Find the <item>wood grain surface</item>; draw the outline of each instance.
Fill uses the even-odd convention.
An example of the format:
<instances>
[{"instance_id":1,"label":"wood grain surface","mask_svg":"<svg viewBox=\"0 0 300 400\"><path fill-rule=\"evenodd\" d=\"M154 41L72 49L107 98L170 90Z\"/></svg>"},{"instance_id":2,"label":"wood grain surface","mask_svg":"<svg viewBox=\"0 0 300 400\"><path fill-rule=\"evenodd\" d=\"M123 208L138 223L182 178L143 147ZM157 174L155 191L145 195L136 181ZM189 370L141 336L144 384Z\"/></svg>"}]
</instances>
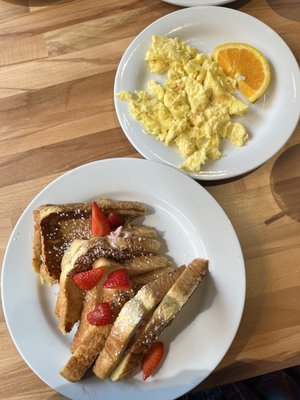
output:
<instances>
[{"instance_id":1,"label":"wood grain surface","mask_svg":"<svg viewBox=\"0 0 300 400\"><path fill-rule=\"evenodd\" d=\"M113 102L113 81L118 62L127 46L140 31L156 19L180 8L157 0L0 0L0 258L2 262L6 245L13 227L26 206L39 191L55 178L70 169L90 161L114 157L140 157L125 137L116 118ZM238 380L294 365L300 364L300 321L299 316L300 294L300 278L299 269L300 247L299 202L300 196L300 130L298 126L286 146L262 167L242 177L224 182L212 182L203 184L222 206L232 222L240 239L246 263L247 295L244 314L236 337L230 349L214 373L202 384L201 388ZM64 398L40 380L29 368L18 353L9 335L1 307L0 316L0 400L60 400ZM296 0L239 0L226 6L245 12L262 20L282 36L299 61L300 2Z\"/></svg>"}]
</instances>

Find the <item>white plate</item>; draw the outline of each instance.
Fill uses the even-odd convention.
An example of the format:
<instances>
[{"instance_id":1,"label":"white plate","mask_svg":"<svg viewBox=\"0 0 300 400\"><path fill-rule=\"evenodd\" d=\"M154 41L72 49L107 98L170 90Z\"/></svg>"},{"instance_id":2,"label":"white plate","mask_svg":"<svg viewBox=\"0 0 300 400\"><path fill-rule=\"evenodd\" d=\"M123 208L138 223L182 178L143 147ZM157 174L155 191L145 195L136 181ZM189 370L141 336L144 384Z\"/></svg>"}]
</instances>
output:
<instances>
[{"instance_id":1,"label":"white plate","mask_svg":"<svg viewBox=\"0 0 300 400\"><path fill-rule=\"evenodd\" d=\"M165 2L172 4L186 7L201 6L209 5L211 6L216 5L220 5L229 3L234 1L236 0L185 0L162 0Z\"/></svg>"},{"instance_id":2,"label":"white plate","mask_svg":"<svg viewBox=\"0 0 300 400\"><path fill-rule=\"evenodd\" d=\"M238 240L231 224L220 206L200 185L175 169L152 161L133 159L111 159L88 164L73 170L52 182L29 204L17 224L12 234L5 254L2 281L3 306L8 327L15 344L23 358L36 374L50 386L62 394L76 400L86 400L95 398L133 400L173 399L185 393L208 376L224 356L234 337L242 314L245 294L245 276L243 258ZM165 331L163 339L167 345L167 355L161 367L155 376L143 383L141 373L127 382L115 383L99 380L91 374L79 383L69 383L59 375L59 371L70 355L71 335L64 336L58 331L54 308L58 287L41 286L31 267L31 256L33 225L32 211L41 204L92 200L100 196L139 201L149 205L151 213L145 219L146 224L156 227L162 234L168 246L168 253L179 264L186 263L199 256L209 259L210 274L172 325Z\"/></svg>"},{"instance_id":3,"label":"white plate","mask_svg":"<svg viewBox=\"0 0 300 400\"><path fill-rule=\"evenodd\" d=\"M184 160L175 147L167 147L151 135L146 135L141 124L133 119L129 111L127 102L118 100L116 94L123 90L132 91L146 89L146 82L155 77L149 70L144 60L146 52L150 47L152 34L181 38L204 53L212 52L216 45L227 42L245 42L256 47L262 51L270 62L272 77L270 85L264 96L251 106L249 112L240 119L250 133L250 138L243 148L239 148L231 145L228 141L224 141L223 150L224 156L216 161L208 162L200 173L190 175L197 179L213 180L234 177L252 170L259 166L269 159L284 145L291 135L299 119L300 107L299 89L300 85L299 69L293 54L283 40L270 28L255 18L241 12L221 7L198 7L188 8L166 15L153 23L140 33L127 49L119 65L115 79L115 105L120 124L128 138L135 148L146 158L177 166Z\"/></svg>"}]
</instances>

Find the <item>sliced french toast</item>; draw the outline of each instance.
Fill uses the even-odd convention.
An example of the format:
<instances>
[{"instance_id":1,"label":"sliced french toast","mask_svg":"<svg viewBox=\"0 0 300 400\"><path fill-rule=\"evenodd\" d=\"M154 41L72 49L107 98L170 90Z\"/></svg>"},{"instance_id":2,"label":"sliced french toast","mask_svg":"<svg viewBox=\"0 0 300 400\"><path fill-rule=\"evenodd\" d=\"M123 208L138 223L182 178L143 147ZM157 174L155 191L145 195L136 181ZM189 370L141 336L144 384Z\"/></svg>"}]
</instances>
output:
<instances>
[{"instance_id":1,"label":"sliced french toast","mask_svg":"<svg viewBox=\"0 0 300 400\"><path fill-rule=\"evenodd\" d=\"M139 286L140 279L143 274L133 276L130 280L131 282L131 290L123 290L107 289L103 288L103 282L109 273L115 269L122 267L122 265L117 263L111 264L110 260L104 259L99 259L94 265L95 268L101 266L105 268L106 272L102 279L94 288L87 292L84 302L79 328L74 338L72 345L73 354L60 372L63 377L70 381L76 381L82 378L90 366L99 354L111 330L112 324L101 326L91 325L87 319L87 315L94 310L98 303L102 301L109 302L111 308L114 316L117 316L125 303L134 296ZM144 277L144 282L148 283L163 276L169 276L170 268L161 269L159 275L155 270L146 272L147 277ZM138 278L138 283L135 282Z\"/></svg>"},{"instance_id":2,"label":"sliced french toast","mask_svg":"<svg viewBox=\"0 0 300 400\"><path fill-rule=\"evenodd\" d=\"M139 256L145 253L157 252L160 247L160 242L156 239L147 237L133 236L127 237L116 237L110 236L93 238L87 241L80 241L80 245L71 245L70 250L66 252L69 262L63 264L63 272L61 273L60 286L56 309L56 314L59 319L59 327L63 334L70 332L74 325L79 320L81 313L84 293L76 286L72 279L75 274L92 268L94 262L101 258L105 257L110 259L112 264L114 260L130 259L135 256Z\"/></svg>"},{"instance_id":3,"label":"sliced french toast","mask_svg":"<svg viewBox=\"0 0 300 400\"><path fill-rule=\"evenodd\" d=\"M149 255L141 256L136 256L130 259L123 262L122 264L129 272L131 276L142 274L153 270L165 268L169 267L174 268L175 266L174 262L169 258L165 256L158 254L153 254Z\"/></svg>"},{"instance_id":4,"label":"sliced french toast","mask_svg":"<svg viewBox=\"0 0 300 400\"><path fill-rule=\"evenodd\" d=\"M82 331L80 341L78 342L74 352L63 368L61 369L60 374L66 379L73 382L82 379L88 369L97 357L103 346L111 330L112 324L100 326L93 325L88 323L85 327L85 332ZM115 315L117 315L120 310L127 301L134 295L134 291L131 289L127 290L103 289L100 282L97 287L93 288L90 294L92 297L97 296L98 300L101 296L103 302L108 302ZM87 308L84 313L83 318L86 318L88 311Z\"/></svg>"},{"instance_id":5,"label":"sliced french toast","mask_svg":"<svg viewBox=\"0 0 300 400\"><path fill-rule=\"evenodd\" d=\"M142 364L142 360L144 355L149 348L157 339L164 329L171 323L183 306L188 300L196 288L203 279L207 272L208 268L208 261L201 259L194 259L186 268L173 285L164 297L161 302L155 310L151 318L137 333L133 342L129 347L119 363L112 373L110 377L113 381L127 378L133 374Z\"/></svg>"},{"instance_id":6,"label":"sliced french toast","mask_svg":"<svg viewBox=\"0 0 300 400\"><path fill-rule=\"evenodd\" d=\"M55 312L59 319L59 327L64 335L79 321L78 327L72 343L70 358L60 372L68 381L77 381L81 379L92 364L95 375L102 379L109 377L113 380L123 379L132 375L139 366L144 355L166 326L170 324L197 286L202 280L208 268L208 261L200 259L193 260L187 267L183 266L177 268L169 258L159 254L161 247L161 239L157 231L152 227L132 224L132 220L145 214L147 210L145 206L137 202L104 200L97 201L100 217L94 213L97 206L93 203L93 222L92 217L91 203L82 203L58 205L44 205L34 211L34 236L32 263L35 271L39 273L41 282L52 284L59 281L59 291L55 308ZM99 232L93 228L103 220L108 228L97 236ZM122 273L126 279L122 286ZM107 215L114 213L106 219L103 214ZM128 276L130 280L130 288L128 284ZM93 270L100 267L104 269Z\"/></svg>"},{"instance_id":7,"label":"sliced french toast","mask_svg":"<svg viewBox=\"0 0 300 400\"><path fill-rule=\"evenodd\" d=\"M74 264L73 274L89 269L96 260L102 257L110 258L116 261L123 261L131 259L133 257L145 255L156 254L159 252L161 245L160 241L156 238L144 237L132 235L128 237L122 236L117 237L111 236L93 238L85 242L80 248L78 257Z\"/></svg>"},{"instance_id":8,"label":"sliced french toast","mask_svg":"<svg viewBox=\"0 0 300 400\"><path fill-rule=\"evenodd\" d=\"M102 257L93 263L93 268L103 267L111 271L122 268L127 268L132 286L136 291L146 284L156 279L164 272L169 272L173 271L175 267L173 263L163 256L155 255L153 256L144 256L132 258L132 259L125 263L118 263L110 259ZM83 338L87 331L88 322L86 317L89 312L94 309L97 304L101 301L101 297L103 293L98 287L95 291L91 290L85 295L82 312L81 313L79 325L73 339L71 347L71 352L73 353L83 340Z\"/></svg>"},{"instance_id":9,"label":"sliced french toast","mask_svg":"<svg viewBox=\"0 0 300 400\"><path fill-rule=\"evenodd\" d=\"M35 271L40 274L41 282L52 284L58 281L61 273L61 262L65 251L73 240L78 239L91 239L91 203L75 203L73 204L53 205L49 204L40 206L34 213L34 227L33 250L32 264ZM105 214L114 213L121 217L125 224L140 216L144 215L147 210L145 206L140 203L128 201L119 201L103 199L96 202Z\"/></svg>"},{"instance_id":10,"label":"sliced french toast","mask_svg":"<svg viewBox=\"0 0 300 400\"><path fill-rule=\"evenodd\" d=\"M83 304L84 292L74 283L73 279L70 279L69 274L73 267L72 262L73 257L84 242L83 240L79 240L77 239L72 242L70 246L66 251L63 257L61 266L62 270L60 278L60 288L57 299L55 309L55 313L59 318L59 328L64 335L71 330L73 326L80 318Z\"/></svg>"},{"instance_id":11,"label":"sliced french toast","mask_svg":"<svg viewBox=\"0 0 300 400\"><path fill-rule=\"evenodd\" d=\"M171 272L162 273L158 278L142 287L133 298L124 305L112 327L112 328L103 348L94 364L93 371L98 377L103 379L109 376L121 358L128 344L133 337L140 325L148 318L167 292L184 270L185 267L180 267Z\"/></svg>"},{"instance_id":12,"label":"sliced french toast","mask_svg":"<svg viewBox=\"0 0 300 400\"><path fill-rule=\"evenodd\" d=\"M85 337L89 332L90 324L87 319L88 313L95 309L96 305L103 300L103 283L107 277L109 273L118 268L122 268L122 265L109 259L103 257L94 262L93 268L97 268L102 267L105 269L105 273L102 278L96 286L90 290L86 292L84 299L83 306L78 327L73 339L71 347L71 351L73 354L83 341Z\"/></svg>"}]
</instances>

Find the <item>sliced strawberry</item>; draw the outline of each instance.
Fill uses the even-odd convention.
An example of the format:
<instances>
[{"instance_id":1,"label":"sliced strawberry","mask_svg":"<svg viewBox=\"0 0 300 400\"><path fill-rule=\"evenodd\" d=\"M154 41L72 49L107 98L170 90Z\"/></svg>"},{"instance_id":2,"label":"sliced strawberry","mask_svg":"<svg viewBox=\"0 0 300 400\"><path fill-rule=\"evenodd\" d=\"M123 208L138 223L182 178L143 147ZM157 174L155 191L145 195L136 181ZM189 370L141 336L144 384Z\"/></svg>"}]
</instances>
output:
<instances>
[{"instance_id":1,"label":"sliced strawberry","mask_svg":"<svg viewBox=\"0 0 300 400\"><path fill-rule=\"evenodd\" d=\"M123 268L114 271L110 273L105 281L104 280L103 286L104 288L117 289L126 290L130 288L130 283L127 269Z\"/></svg>"},{"instance_id":2,"label":"sliced strawberry","mask_svg":"<svg viewBox=\"0 0 300 400\"><path fill-rule=\"evenodd\" d=\"M110 224L111 229L115 229L119 227L124 225L124 221L117 215L113 213L109 213L107 218Z\"/></svg>"},{"instance_id":3,"label":"sliced strawberry","mask_svg":"<svg viewBox=\"0 0 300 400\"><path fill-rule=\"evenodd\" d=\"M99 326L102 325L106 325L110 324L114 322L112 311L108 302L103 302L99 304L98 304L94 310L92 312L88 313L87 318L90 324Z\"/></svg>"},{"instance_id":4,"label":"sliced strawberry","mask_svg":"<svg viewBox=\"0 0 300 400\"><path fill-rule=\"evenodd\" d=\"M83 290L89 290L96 286L97 284L101 279L104 273L104 269L101 267L93 269L87 271L78 273L73 276L73 280L78 287Z\"/></svg>"},{"instance_id":5,"label":"sliced strawberry","mask_svg":"<svg viewBox=\"0 0 300 400\"><path fill-rule=\"evenodd\" d=\"M108 220L96 202L92 202L92 234L95 236L105 236L109 234L110 232L110 225Z\"/></svg>"},{"instance_id":6,"label":"sliced strawberry","mask_svg":"<svg viewBox=\"0 0 300 400\"><path fill-rule=\"evenodd\" d=\"M149 349L147 353L145 355L143 359L143 379L146 380L153 372L158 365L163 355L164 351L164 344L161 342L155 342Z\"/></svg>"}]
</instances>

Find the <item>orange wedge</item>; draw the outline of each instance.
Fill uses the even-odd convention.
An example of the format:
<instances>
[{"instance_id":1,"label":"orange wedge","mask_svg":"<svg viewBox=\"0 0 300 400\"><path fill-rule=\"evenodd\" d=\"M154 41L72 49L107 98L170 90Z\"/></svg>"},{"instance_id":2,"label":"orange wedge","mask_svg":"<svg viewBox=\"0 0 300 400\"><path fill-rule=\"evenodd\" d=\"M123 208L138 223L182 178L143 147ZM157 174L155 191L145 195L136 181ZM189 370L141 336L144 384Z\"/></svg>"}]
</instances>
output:
<instances>
[{"instance_id":1,"label":"orange wedge","mask_svg":"<svg viewBox=\"0 0 300 400\"><path fill-rule=\"evenodd\" d=\"M215 61L220 65L229 76L236 79L238 87L250 102L254 102L265 93L270 81L271 75L269 64L264 55L257 49L247 44L241 43L228 43L217 46L214 50L213 56Z\"/></svg>"}]
</instances>

